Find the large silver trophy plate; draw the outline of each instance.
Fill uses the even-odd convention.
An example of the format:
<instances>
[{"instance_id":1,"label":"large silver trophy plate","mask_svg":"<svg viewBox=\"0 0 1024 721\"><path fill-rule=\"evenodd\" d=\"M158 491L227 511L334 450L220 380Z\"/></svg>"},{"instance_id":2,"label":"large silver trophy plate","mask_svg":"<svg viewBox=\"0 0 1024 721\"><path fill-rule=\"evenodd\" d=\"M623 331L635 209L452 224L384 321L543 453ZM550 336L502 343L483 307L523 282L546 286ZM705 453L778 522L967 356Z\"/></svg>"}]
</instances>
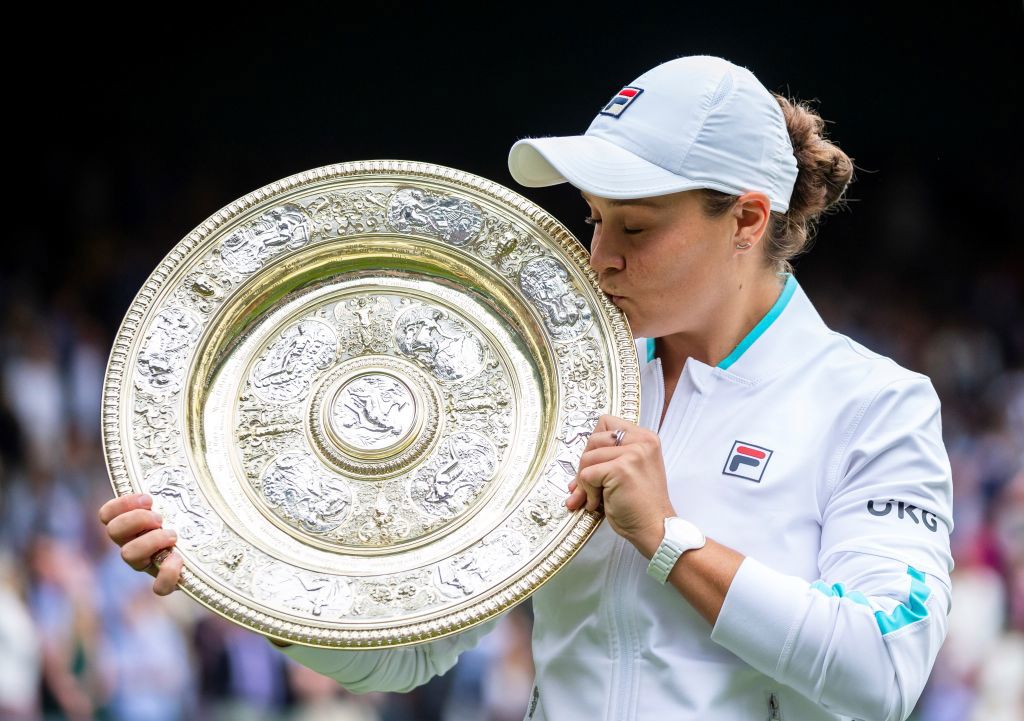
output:
<instances>
[{"instance_id":1,"label":"large silver trophy plate","mask_svg":"<svg viewBox=\"0 0 1024 721\"><path fill-rule=\"evenodd\" d=\"M322 647L358 648L407 645L444 636L483 622L528 597L579 551L601 520L599 514L566 511L563 501L588 435L602 413L636 421L639 409L638 365L633 340L623 315L598 288L584 248L559 222L519 195L493 182L446 167L403 161L369 161L321 167L275 182L224 207L180 241L145 282L117 333L105 380L102 419L106 460L115 493L149 492L167 527L175 529L185 569L179 586L190 596L230 620L279 640Z\"/></svg>"}]
</instances>

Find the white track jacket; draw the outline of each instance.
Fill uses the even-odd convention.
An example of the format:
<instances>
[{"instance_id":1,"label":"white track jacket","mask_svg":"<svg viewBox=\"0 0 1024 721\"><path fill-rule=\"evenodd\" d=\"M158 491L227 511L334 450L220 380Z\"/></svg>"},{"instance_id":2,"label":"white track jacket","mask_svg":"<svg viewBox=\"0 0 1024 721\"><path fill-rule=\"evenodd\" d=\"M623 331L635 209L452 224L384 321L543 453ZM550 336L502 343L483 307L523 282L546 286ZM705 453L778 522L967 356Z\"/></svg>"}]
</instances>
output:
<instances>
[{"instance_id":1,"label":"white track jacket","mask_svg":"<svg viewBox=\"0 0 1024 721\"><path fill-rule=\"evenodd\" d=\"M672 505L713 539L746 555L712 629L670 584L662 586L646 575L647 560L604 522L574 559L533 595L536 680L526 718L532 721L610 721L906 719L917 702L946 632L950 600L951 471L941 436L940 403L928 377L907 370L827 327L795 279L790 275L777 303L728 358L714 368L691 358L686 362L662 426L657 428L665 393L661 362L648 339L638 339L642 385L641 425L660 433ZM448 638L397 650L345 651L293 646L282 650L292 659L334 678L351 691L409 690L446 671L495 624L495 620Z\"/></svg>"}]
</instances>

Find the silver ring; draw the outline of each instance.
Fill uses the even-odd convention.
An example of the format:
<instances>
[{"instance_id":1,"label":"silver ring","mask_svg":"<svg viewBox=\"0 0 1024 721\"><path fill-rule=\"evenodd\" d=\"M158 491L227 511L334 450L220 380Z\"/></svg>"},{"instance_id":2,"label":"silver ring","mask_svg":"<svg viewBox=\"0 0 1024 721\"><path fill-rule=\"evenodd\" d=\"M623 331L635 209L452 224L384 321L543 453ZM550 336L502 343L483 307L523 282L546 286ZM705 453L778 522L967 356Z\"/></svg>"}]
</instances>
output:
<instances>
[{"instance_id":1,"label":"silver ring","mask_svg":"<svg viewBox=\"0 0 1024 721\"><path fill-rule=\"evenodd\" d=\"M619 429L613 432L614 442L614 446L620 446L623 440L626 433L625 429Z\"/></svg>"}]
</instances>

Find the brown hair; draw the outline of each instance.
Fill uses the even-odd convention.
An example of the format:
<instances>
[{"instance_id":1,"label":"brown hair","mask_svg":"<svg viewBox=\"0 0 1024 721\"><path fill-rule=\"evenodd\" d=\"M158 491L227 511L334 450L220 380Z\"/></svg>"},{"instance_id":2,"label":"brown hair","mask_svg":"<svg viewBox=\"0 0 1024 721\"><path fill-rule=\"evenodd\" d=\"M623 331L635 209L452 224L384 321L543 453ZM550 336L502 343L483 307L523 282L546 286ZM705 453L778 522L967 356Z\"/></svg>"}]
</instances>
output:
<instances>
[{"instance_id":1,"label":"brown hair","mask_svg":"<svg viewBox=\"0 0 1024 721\"><path fill-rule=\"evenodd\" d=\"M762 241L766 260L779 272L792 272L791 259L807 249L821 215L840 206L846 188L853 176L853 162L839 147L826 139L823 133L824 121L808 104L773 93L782 110L798 166L798 171L788 211L784 214L773 210ZM738 196L709 189L700 189L704 211L710 217L721 216L733 206Z\"/></svg>"}]
</instances>

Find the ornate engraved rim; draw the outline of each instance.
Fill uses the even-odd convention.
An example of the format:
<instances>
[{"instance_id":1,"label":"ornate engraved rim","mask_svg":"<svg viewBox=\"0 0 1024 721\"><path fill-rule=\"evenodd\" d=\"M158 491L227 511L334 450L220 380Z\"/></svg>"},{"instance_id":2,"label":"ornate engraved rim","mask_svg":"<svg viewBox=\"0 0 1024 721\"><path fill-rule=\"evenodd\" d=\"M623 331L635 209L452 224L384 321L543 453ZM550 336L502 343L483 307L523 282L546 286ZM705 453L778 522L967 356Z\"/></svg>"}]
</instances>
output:
<instances>
[{"instance_id":1,"label":"ornate engraved rim","mask_svg":"<svg viewBox=\"0 0 1024 721\"><path fill-rule=\"evenodd\" d=\"M470 190L486 197L529 221L559 247L565 259L570 260L595 289L598 277L589 266L587 251L559 221L524 197L503 186L467 172L424 162L393 160L372 160L334 164L305 171L263 186L217 211L178 242L150 275L133 300L116 335L106 369L101 410L101 425L105 460L114 493L121 496L138 491L127 470L119 404L124 385L132 381L127 362L141 327L177 270L188 261L207 238L255 206L310 185L341 178L356 178L424 180ZM178 587L210 610L226 618L277 640L319 647L365 648L402 646L447 636L488 620L529 597L578 551L602 521L601 514L578 511L568 533L547 553L522 570L508 586L473 604L429 621L395 626L386 629L342 630L284 621L227 596L185 566ZM614 358L620 370L619 405L610 411L632 422L638 421L640 404L639 370L632 334L620 310L599 290L597 294L614 343Z\"/></svg>"}]
</instances>

